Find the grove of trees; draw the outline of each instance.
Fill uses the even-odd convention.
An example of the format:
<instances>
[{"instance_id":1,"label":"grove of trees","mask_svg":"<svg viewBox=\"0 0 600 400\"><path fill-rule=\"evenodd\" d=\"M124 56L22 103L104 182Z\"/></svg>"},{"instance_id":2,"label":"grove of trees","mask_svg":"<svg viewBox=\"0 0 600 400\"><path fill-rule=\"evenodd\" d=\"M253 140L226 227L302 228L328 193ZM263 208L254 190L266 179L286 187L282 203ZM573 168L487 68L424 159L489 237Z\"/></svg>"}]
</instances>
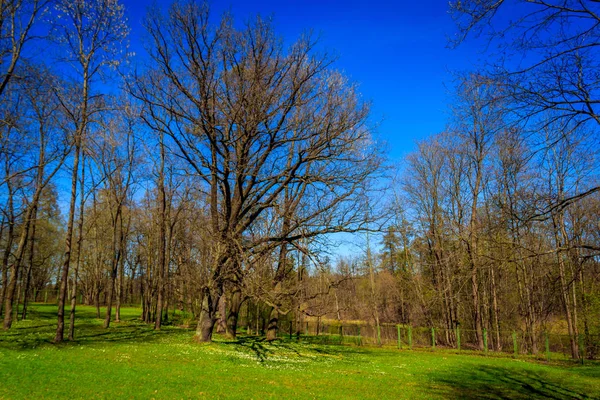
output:
<instances>
[{"instance_id":1,"label":"grove of trees","mask_svg":"<svg viewBox=\"0 0 600 400\"><path fill-rule=\"evenodd\" d=\"M474 346L483 349L486 330L493 349L503 349L503 331L520 330L529 352L540 351L543 331L566 335L573 358L598 356L600 337L600 212L598 86L600 8L596 5L573 1L513 1L522 16L517 22L496 29L493 23L504 10L504 2L461 1L449 5L458 27L457 45L478 34L523 61L518 63L504 52L478 70L457 74L446 130L416 143L415 150L397 166L389 162L374 132L376 124L356 85L335 68L335 60L308 34L288 45L274 30L273 22L258 17L242 25L229 15L213 16L207 4L189 0L176 1L166 9L150 7L144 20L146 57L129 54L126 10L118 0L7 0L0 2L0 189L1 313L4 329L11 329L14 320L27 318L30 302L55 300L58 305L56 343L77 337L77 304L94 305L106 328L121 321L121 306L140 305L140 319L158 329L169 323L196 325L196 341L210 342L214 331L235 339L241 324L273 341L284 320L299 332L305 320L360 321L444 327L446 344L455 343L455 327L473 331ZM336 239L351 236L361 239L352 254L338 255ZM579 354L581 337L586 354Z\"/></svg>"}]
</instances>

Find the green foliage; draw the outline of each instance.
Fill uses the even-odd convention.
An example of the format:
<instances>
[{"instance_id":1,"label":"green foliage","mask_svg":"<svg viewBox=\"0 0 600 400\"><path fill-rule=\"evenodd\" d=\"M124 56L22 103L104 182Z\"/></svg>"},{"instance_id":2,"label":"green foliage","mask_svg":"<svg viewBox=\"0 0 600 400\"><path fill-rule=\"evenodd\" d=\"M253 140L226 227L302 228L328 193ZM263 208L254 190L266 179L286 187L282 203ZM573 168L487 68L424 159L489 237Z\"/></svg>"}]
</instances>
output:
<instances>
[{"instance_id":1,"label":"green foliage","mask_svg":"<svg viewBox=\"0 0 600 400\"><path fill-rule=\"evenodd\" d=\"M600 394L600 367L597 363L581 367L571 363L545 364L507 358L494 358L440 351L433 352L347 346L291 340L279 340L269 343L258 337L248 336L232 342L217 338L215 343L202 345L194 342L192 330L168 325L159 332L139 322L140 309L122 308L123 321L104 331L101 320L94 319L95 309L81 305L77 325L77 340L56 346L52 344L56 306L33 304L31 312L32 320L16 323L13 330L0 333L0 398L219 398L354 398L358 399L413 398L598 398Z\"/></svg>"}]
</instances>

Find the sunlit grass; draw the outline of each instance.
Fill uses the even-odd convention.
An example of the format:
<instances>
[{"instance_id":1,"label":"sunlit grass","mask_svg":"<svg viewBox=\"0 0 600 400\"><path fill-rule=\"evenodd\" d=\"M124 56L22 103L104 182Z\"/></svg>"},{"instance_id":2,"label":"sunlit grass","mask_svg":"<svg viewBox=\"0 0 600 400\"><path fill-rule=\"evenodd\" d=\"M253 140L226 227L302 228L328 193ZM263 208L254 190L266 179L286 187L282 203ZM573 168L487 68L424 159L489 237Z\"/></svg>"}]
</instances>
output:
<instances>
[{"instance_id":1,"label":"sunlit grass","mask_svg":"<svg viewBox=\"0 0 600 400\"><path fill-rule=\"evenodd\" d=\"M234 343L217 337L215 343L203 345L193 342L193 330L168 325L158 332L139 321L139 310L131 308L123 309L123 321L104 330L92 307L80 307L75 341L57 346L51 343L55 327L55 307L37 304L32 307L31 320L16 323L13 330L0 333L0 398L230 398L251 399L274 398L353 398L357 399L406 398L600 398L600 367L597 363L581 366L571 363L546 364L507 358L497 358L440 351L417 351L329 345L291 340L280 340L270 343L256 337L242 337Z\"/></svg>"}]
</instances>

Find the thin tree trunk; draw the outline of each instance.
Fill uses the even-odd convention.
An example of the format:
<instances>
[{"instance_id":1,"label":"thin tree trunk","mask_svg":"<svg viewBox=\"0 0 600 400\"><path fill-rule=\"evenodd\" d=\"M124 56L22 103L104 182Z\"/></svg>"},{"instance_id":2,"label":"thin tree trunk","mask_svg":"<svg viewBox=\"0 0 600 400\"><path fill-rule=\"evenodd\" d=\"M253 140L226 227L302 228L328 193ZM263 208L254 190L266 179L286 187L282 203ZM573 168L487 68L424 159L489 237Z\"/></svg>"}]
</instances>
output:
<instances>
[{"instance_id":1,"label":"thin tree trunk","mask_svg":"<svg viewBox=\"0 0 600 400\"><path fill-rule=\"evenodd\" d=\"M559 270L560 286L561 297L566 319L570 341L571 349L573 359L579 359L579 354L577 341L573 319L571 311L571 306L569 296L569 289L566 281L564 259L561 253L557 251L557 258ZM553 220L554 224L556 245L558 249L563 245L560 239L558 230L560 225L564 222L561 215L557 216L554 216Z\"/></svg>"},{"instance_id":2,"label":"thin tree trunk","mask_svg":"<svg viewBox=\"0 0 600 400\"><path fill-rule=\"evenodd\" d=\"M64 258L61 270L59 296L58 301L57 324L56 334L54 340L55 344L64 341L64 321L65 305L67 297L67 284L71 259L73 232L75 213L79 165L83 128L80 128L76 135L75 142L75 150L71 186L71 193L66 234Z\"/></svg>"},{"instance_id":3,"label":"thin tree trunk","mask_svg":"<svg viewBox=\"0 0 600 400\"><path fill-rule=\"evenodd\" d=\"M7 181L8 199L7 205L8 213L8 227L7 240L4 251L2 265L2 292L0 300L2 307L0 311L0 316L3 313L9 279L9 262L14 239L14 208L13 189L11 181Z\"/></svg>"},{"instance_id":4,"label":"thin tree trunk","mask_svg":"<svg viewBox=\"0 0 600 400\"><path fill-rule=\"evenodd\" d=\"M115 311L115 322L121 322L121 305L123 294L124 269L125 257L121 257L118 268L118 274L117 285L118 283L117 291Z\"/></svg>"},{"instance_id":5,"label":"thin tree trunk","mask_svg":"<svg viewBox=\"0 0 600 400\"><path fill-rule=\"evenodd\" d=\"M30 204L24 217L24 221L14 262L11 266L10 277L5 298L5 304L4 325L3 323L4 329L10 329L13 321L13 309L18 280L20 269L26 246L34 209L38 203L41 194L42 186L38 185Z\"/></svg>"},{"instance_id":6,"label":"thin tree trunk","mask_svg":"<svg viewBox=\"0 0 600 400\"><path fill-rule=\"evenodd\" d=\"M375 278L373 263L372 264L370 245L369 238L369 234L367 231L367 262L368 264L370 281L371 307L373 307L373 313L375 320L377 332L381 331L380 330L380 323L378 306L376 297ZM377 345L381 345L381 341L378 341Z\"/></svg>"},{"instance_id":7,"label":"thin tree trunk","mask_svg":"<svg viewBox=\"0 0 600 400\"><path fill-rule=\"evenodd\" d=\"M491 272L492 297L494 320L494 325L496 341L496 351L502 351L502 346L500 337L499 318L499 310L497 296L497 292L495 276L495 269L492 265Z\"/></svg>"},{"instance_id":8,"label":"thin tree trunk","mask_svg":"<svg viewBox=\"0 0 600 400\"><path fill-rule=\"evenodd\" d=\"M29 254L28 267L26 275L25 290L23 305L23 309L21 317L22 321L26 319L28 302L29 290L32 274L34 258L35 242L36 227L37 211L37 205L35 205L33 211L31 227L31 232L29 240Z\"/></svg>"},{"instance_id":9,"label":"thin tree trunk","mask_svg":"<svg viewBox=\"0 0 600 400\"><path fill-rule=\"evenodd\" d=\"M171 298L172 291L171 290L170 274L169 265L170 267L171 252L170 248L172 242L173 226L172 224L166 224L167 220L170 220L170 212L168 212L169 208L167 208L165 220L165 225L167 229L165 244L164 279L165 282L164 287L164 291L165 295L164 300L164 304L163 308L166 310L163 314L163 323L167 323L169 319L168 314L169 305Z\"/></svg>"},{"instance_id":10,"label":"thin tree trunk","mask_svg":"<svg viewBox=\"0 0 600 400\"><path fill-rule=\"evenodd\" d=\"M585 340L586 348L590 348L590 343L591 339L590 335L588 317L588 311L583 275L583 264L579 270L579 277L582 312L583 319ZM583 357L587 356L584 353ZM594 357L591 354L590 357Z\"/></svg>"},{"instance_id":11,"label":"thin tree trunk","mask_svg":"<svg viewBox=\"0 0 600 400\"><path fill-rule=\"evenodd\" d=\"M100 319L101 318L100 303L100 290L99 285L97 285L95 290L95 294L94 299L96 310L96 318Z\"/></svg>"},{"instance_id":12,"label":"thin tree trunk","mask_svg":"<svg viewBox=\"0 0 600 400\"><path fill-rule=\"evenodd\" d=\"M77 254L70 302L70 321L68 339L73 342L74 339L75 318L76 308L76 302L78 282L78 276L81 260L81 256L83 236L84 212L85 208L85 155L83 152L82 157L82 168L80 182L80 202L79 206L78 233L76 245Z\"/></svg>"},{"instance_id":13,"label":"thin tree trunk","mask_svg":"<svg viewBox=\"0 0 600 400\"><path fill-rule=\"evenodd\" d=\"M166 243L166 203L165 180L164 174L165 162L165 157L164 138L161 137L160 144L160 165L158 181L159 221L158 266L158 277L157 310L155 318L155 324L154 328L158 330L161 328L165 286Z\"/></svg>"},{"instance_id":14,"label":"thin tree trunk","mask_svg":"<svg viewBox=\"0 0 600 400\"><path fill-rule=\"evenodd\" d=\"M115 284L117 275L118 265L120 261L121 253L121 249L117 249L113 256L113 260L111 268L111 273L107 299L107 307L105 315L104 328L109 328L110 324L115 291ZM116 233L113 234L116 235Z\"/></svg>"}]
</instances>

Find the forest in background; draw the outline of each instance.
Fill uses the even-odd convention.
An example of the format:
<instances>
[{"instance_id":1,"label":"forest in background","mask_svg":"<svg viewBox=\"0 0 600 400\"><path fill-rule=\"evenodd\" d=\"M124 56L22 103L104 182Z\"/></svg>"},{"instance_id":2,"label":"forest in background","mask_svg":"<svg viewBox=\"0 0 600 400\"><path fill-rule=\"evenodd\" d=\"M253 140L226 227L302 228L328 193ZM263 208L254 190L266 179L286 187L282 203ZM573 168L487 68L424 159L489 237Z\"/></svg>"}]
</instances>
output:
<instances>
[{"instance_id":1,"label":"forest in background","mask_svg":"<svg viewBox=\"0 0 600 400\"><path fill-rule=\"evenodd\" d=\"M318 50L318 43L307 34L288 46L277 35L270 21L259 18L240 26L230 15L213 16L206 4L190 1L174 2L167 11L150 7L145 21L147 58L135 66L127 45L129 31L124 8L117 0L11 0L1 2L0 39L0 185L2 273L0 299L4 330L17 318L26 319L28 303L55 298L59 305L55 343L75 336L76 306L81 302L95 306L106 327L119 320L122 304L141 304L141 319L158 329L170 320L169 310L188 311L199 341L210 341L215 330L235 339L240 319L257 321L257 329L273 340L283 319L301 330L305 320L367 321L375 326L387 323L446 328L446 343L453 344L455 327L474 331L474 345L483 350L486 331L492 348L502 349L501 331L520 330L526 339L527 352L542 351L542 331L568 335L572 358L597 357L600 328L600 194L598 176L600 77L599 5L571 1L518 3L522 18L491 30L502 3L458 2L450 6L457 23L457 46L470 35L481 35L502 50L523 56L520 63L482 65L480 70L457 74L447 130L417 143L415 150L397 166L388 161L358 87L336 69L335 59ZM339 232L362 238L356 253L342 256L335 251Z\"/></svg>"}]
</instances>

